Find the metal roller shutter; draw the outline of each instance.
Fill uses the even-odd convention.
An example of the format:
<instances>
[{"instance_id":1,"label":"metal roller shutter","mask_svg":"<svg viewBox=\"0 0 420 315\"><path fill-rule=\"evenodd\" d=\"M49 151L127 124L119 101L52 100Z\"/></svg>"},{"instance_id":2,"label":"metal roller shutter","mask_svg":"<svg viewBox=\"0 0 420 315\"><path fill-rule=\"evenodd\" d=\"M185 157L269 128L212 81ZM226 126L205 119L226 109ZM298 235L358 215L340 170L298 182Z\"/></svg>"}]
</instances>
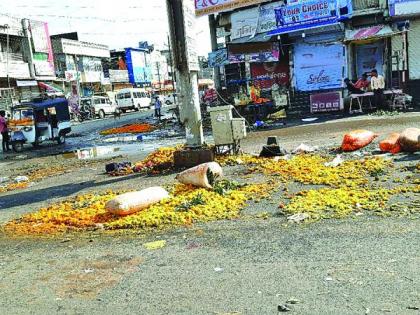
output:
<instances>
[{"instance_id":1,"label":"metal roller shutter","mask_svg":"<svg viewBox=\"0 0 420 315\"><path fill-rule=\"evenodd\" d=\"M408 44L409 62L409 72L410 80L415 80L420 79L420 20L410 20L410 30L408 33L408 38L409 46Z\"/></svg>"}]
</instances>

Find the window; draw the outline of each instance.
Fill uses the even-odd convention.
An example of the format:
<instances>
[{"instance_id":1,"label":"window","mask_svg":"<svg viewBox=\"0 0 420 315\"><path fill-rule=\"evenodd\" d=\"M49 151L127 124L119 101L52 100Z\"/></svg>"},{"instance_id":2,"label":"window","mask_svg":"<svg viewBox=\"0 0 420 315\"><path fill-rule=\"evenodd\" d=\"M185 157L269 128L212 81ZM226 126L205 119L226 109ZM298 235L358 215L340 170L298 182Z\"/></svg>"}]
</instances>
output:
<instances>
[{"instance_id":1,"label":"window","mask_svg":"<svg viewBox=\"0 0 420 315\"><path fill-rule=\"evenodd\" d=\"M128 99L126 98L130 99L131 98L131 94L132 93L128 92L124 94L124 98L125 98Z\"/></svg>"},{"instance_id":2,"label":"window","mask_svg":"<svg viewBox=\"0 0 420 315\"><path fill-rule=\"evenodd\" d=\"M101 104L101 99L94 99L94 104L96 105L97 104Z\"/></svg>"}]
</instances>

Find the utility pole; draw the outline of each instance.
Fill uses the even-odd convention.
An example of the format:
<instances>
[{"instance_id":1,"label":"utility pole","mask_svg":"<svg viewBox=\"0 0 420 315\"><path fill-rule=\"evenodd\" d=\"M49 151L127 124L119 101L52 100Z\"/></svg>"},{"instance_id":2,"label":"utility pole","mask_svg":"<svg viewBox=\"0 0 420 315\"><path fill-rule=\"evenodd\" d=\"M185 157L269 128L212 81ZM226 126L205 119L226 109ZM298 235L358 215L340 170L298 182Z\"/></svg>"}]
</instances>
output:
<instances>
[{"instance_id":1,"label":"utility pole","mask_svg":"<svg viewBox=\"0 0 420 315\"><path fill-rule=\"evenodd\" d=\"M211 44L212 50L213 52L218 50L217 40L216 21L214 14L210 15L209 16L209 25L211 40ZM218 66L217 66L213 69L215 86L216 90L220 90L221 86L221 81L220 70Z\"/></svg>"},{"instance_id":2,"label":"utility pole","mask_svg":"<svg viewBox=\"0 0 420 315\"><path fill-rule=\"evenodd\" d=\"M35 79L35 70L34 65L33 52L31 40L31 36L29 30L29 20L27 19L23 19L22 21L22 25L24 33L25 39L26 44L27 56L29 67L30 75L32 79Z\"/></svg>"},{"instance_id":3,"label":"utility pole","mask_svg":"<svg viewBox=\"0 0 420 315\"><path fill-rule=\"evenodd\" d=\"M170 39L170 38L169 34L167 39L168 41L169 59L169 61L168 59L171 69L171 76L173 87L174 91L175 90L176 74L176 73L173 61L172 52L172 47ZM169 78L169 68L168 70L168 80Z\"/></svg>"},{"instance_id":4,"label":"utility pole","mask_svg":"<svg viewBox=\"0 0 420 315\"><path fill-rule=\"evenodd\" d=\"M159 85L159 92L161 89L161 83L160 68L160 63L158 62L156 62L156 67L158 79Z\"/></svg>"},{"instance_id":5,"label":"utility pole","mask_svg":"<svg viewBox=\"0 0 420 315\"><path fill-rule=\"evenodd\" d=\"M188 148L201 148L204 142L198 89L198 75L199 67L196 47L196 43L194 5L194 1L188 0L166 0L170 33L170 37L172 45L174 65L177 71L180 106L180 117L185 126L186 134L186 143Z\"/></svg>"}]
</instances>

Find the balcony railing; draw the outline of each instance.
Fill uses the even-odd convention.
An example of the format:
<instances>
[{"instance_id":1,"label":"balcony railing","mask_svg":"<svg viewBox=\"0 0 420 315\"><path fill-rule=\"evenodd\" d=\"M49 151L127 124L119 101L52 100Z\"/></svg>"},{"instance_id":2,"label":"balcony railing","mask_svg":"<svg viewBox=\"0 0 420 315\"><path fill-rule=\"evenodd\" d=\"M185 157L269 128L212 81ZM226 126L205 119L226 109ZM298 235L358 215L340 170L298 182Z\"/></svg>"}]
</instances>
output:
<instances>
[{"instance_id":1,"label":"balcony railing","mask_svg":"<svg viewBox=\"0 0 420 315\"><path fill-rule=\"evenodd\" d=\"M354 10L362 10L375 9L379 9L380 7L380 0L353 0L353 6Z\"/></svg>"}]
</instances>

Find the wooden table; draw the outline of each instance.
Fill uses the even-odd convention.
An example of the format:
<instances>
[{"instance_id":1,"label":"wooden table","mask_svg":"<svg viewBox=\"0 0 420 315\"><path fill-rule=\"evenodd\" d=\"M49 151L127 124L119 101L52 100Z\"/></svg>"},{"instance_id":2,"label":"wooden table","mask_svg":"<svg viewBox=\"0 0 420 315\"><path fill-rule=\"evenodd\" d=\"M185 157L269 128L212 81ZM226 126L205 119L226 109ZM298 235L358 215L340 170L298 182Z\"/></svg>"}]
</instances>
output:
<instances>
[{"instance_id":1,"label":"wooden table","mask_svg":"<svg viewBox=\"0 0 420 315\"><path fill-rule=\"evenodd\" d=\"M370 110L371 109L373 109L371 98L372 97L374 96L374 92L364 92L366 93L358 94L353 94L349 95L350 99L350 103L349 112L350 114L359 113L363 113L362 106L364 98L368 97ZM403 91L400 89L386 89L388 90L384 90L383 94L386 95L391 95L391 102L392 100L391 108L395 109L396 107L400 107L405 108L405 104L401 105L399 101L398 102L398 97L404 95ZM355 102L358 108L357 109L353 109L354 102Z\"/></svg>"}]
</instances>

